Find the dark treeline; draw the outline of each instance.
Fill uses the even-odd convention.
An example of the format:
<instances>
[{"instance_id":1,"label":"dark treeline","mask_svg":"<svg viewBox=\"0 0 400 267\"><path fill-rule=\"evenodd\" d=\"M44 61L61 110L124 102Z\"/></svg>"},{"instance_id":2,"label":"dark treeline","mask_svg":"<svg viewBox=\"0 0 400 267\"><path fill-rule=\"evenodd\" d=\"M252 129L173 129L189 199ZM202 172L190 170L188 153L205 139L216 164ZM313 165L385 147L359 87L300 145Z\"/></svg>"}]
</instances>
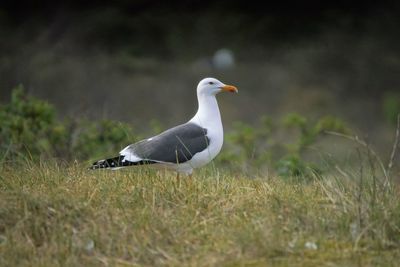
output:
<instances>
[{"instance_id":1,"label":"dark treeline","mask_svg":"<svg viewBox=\"0 0 400 267\"><path fill-rule=\"evenodd\" d=\"M67 35L81 45L100 47L112 51L123 48L135 53L157 55L163 58L175 57L183 54L189 56L200 48L211 50L230 42L232 48L239 50L245 47L260 46L271 48L275 46L289 45L310 40L328 31L338 31L359 36L370 34L394 46L399 42L397 7L395 3L368 1L362 3L345 1L308 1L304 2L290 1L272 1L261 4L244 1L147 1L143 0L127 1L123 0L115 1L21 1L3 0L0 6L0 17L2 32L2 51L8 45L4 38L12 39L15 34L23 35L23 41L28 41L46 30L50 39L54 41Z\"/></svg>"},{"instance_id":2,"label":"dark treeline","mask_svg":"<svg viewBox=\"0 0 400 267\"><path fill-rule=\"evenodd\" d=\"M254 120L254 114L278 116L289 111L317 114L332 114L347 118L370 130L372 122L383 121L383 106L397 106L389 101L398 98L400 70L399 4L395 1L271 1L260 4L247 1L148 1L144 0L90 1L23 1L3 0L0 4L0 102L6 103L14 86L22 83L29 93L48 100L56 105L61 114L74 115L83 111L96 117L100 114L113 119L138 122L150 118L158 118L168 109L167 123L183 120L196 108L195 95L187 88L193 88L203 76L214 76L243 88L241 97L222 104L230 111L228 120ZM215 69L209 59L221 48L228 48L235 56L235 67L227 71ZM172 108L164 99L186 99ZM162 88L157 95L151 93L152 88ZM235 106L246 106L245 110L238 112ZM138 115L132 117L126 110Z\"/></svg>"}]
</instances>

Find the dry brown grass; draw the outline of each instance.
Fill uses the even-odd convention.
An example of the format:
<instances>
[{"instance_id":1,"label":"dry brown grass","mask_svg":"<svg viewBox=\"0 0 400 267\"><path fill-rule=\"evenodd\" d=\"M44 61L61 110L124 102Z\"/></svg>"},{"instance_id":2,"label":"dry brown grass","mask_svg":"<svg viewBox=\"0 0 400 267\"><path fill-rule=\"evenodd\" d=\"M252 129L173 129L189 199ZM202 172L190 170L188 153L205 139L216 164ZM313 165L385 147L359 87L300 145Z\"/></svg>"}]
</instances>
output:
<instances>
[{"instance_id":1,"label":"dry brown grass","mask_svg":"<svg viewBox=\"0 0 400 267\"><path fill-rule=\"evenodd\" d=\"M314 181L306 183L299 181L284 182L278 177L260 177L256 179L224 174L210 169L200 171L191 179L182 179L181 184L177 184L173 173L156 172L145 169L114 171L87 171L79 165L37 164L29 163L14 169L2 169L0 176L0 266L380 266L397 266L400 253L400 210L399 191L393 187L388 190L382 187L372 188L370 176L364 173L364 183L361 195L356 172L345 177L340 173L329 177L315 177Z\"/></svg>"}]
</instances>

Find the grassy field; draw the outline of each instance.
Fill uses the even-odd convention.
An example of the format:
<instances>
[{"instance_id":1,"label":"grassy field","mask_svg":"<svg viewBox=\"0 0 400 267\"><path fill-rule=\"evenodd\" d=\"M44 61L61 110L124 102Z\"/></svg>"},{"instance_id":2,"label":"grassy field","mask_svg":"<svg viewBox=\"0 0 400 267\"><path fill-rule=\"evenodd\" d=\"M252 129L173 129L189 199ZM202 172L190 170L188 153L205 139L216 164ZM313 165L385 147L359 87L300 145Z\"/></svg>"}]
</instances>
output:
<instances>
[{"instance_id":1,"label":"grassy field","mask_svg":"<svg viewBox=\"0 0 400 267\"><path fill-rule=\"evenodd\" d=\"M84 166L71 164L39 164L27 162L24 167L11 167L0 169L0 266L399 266L400 252L400 201L399 188L395 186L386 186L366 170L340 171L321 177L317 175L307 182L294 178L290 181L273 176L253 178L219 172L214 168L200 170L191 178L183 178L178 183L174 173L144 169L134 169L118 171L88 171Z\"/></svg>"}]
</instances>

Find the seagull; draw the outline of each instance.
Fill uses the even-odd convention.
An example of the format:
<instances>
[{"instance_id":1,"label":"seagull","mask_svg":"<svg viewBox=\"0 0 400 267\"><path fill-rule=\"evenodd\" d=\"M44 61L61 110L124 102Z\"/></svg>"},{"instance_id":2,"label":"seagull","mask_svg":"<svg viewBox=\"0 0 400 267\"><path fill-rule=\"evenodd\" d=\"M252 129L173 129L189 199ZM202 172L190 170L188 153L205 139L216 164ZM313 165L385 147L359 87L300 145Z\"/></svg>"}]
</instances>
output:
<instances>
[{"instance_id":1,"label":"seagull","mask_svg":"<svg viewBox=\"0 0 400 267\"><path fill-rule=\"evenodd\" d=\"M181 173L187 175L192 175L193 169L202 167L212 161L220 153L223 143L223 127L216 97L219 92L233 92L237 93L238 89L234 86L225 84L214 78L205 78L198 83L197 90L198 108L197 112L192 119L185 123L169 129L157 135L129 145L119 152L118 156L111 158L100 160L93 163L90 169L102 169L107 168L116 170L123 167L143 165L148 165L162 167L177 171L177 176Z\"/></svg>"}]
</instances>

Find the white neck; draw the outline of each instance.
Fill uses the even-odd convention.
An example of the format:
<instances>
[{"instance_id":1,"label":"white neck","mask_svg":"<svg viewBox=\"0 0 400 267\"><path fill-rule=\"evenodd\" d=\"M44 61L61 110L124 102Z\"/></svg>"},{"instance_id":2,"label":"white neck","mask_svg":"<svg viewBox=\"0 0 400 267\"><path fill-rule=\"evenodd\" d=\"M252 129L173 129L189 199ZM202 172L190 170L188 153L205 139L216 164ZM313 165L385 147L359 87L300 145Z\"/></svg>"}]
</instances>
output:
<instances>
[{"instance_id":1,"label":"white neck","mask_svg":"<svg viewBox=\"0 0 400 267\"><path fill-rule=\"evenodd\" d=\"M216 128L220 128L222 131L222 125L220 113L217 101L215 95L198 94L198 110L194 117L190 121L198 124L202 126L207 128L211 127Z\"/></svg>"}]
</instances>

